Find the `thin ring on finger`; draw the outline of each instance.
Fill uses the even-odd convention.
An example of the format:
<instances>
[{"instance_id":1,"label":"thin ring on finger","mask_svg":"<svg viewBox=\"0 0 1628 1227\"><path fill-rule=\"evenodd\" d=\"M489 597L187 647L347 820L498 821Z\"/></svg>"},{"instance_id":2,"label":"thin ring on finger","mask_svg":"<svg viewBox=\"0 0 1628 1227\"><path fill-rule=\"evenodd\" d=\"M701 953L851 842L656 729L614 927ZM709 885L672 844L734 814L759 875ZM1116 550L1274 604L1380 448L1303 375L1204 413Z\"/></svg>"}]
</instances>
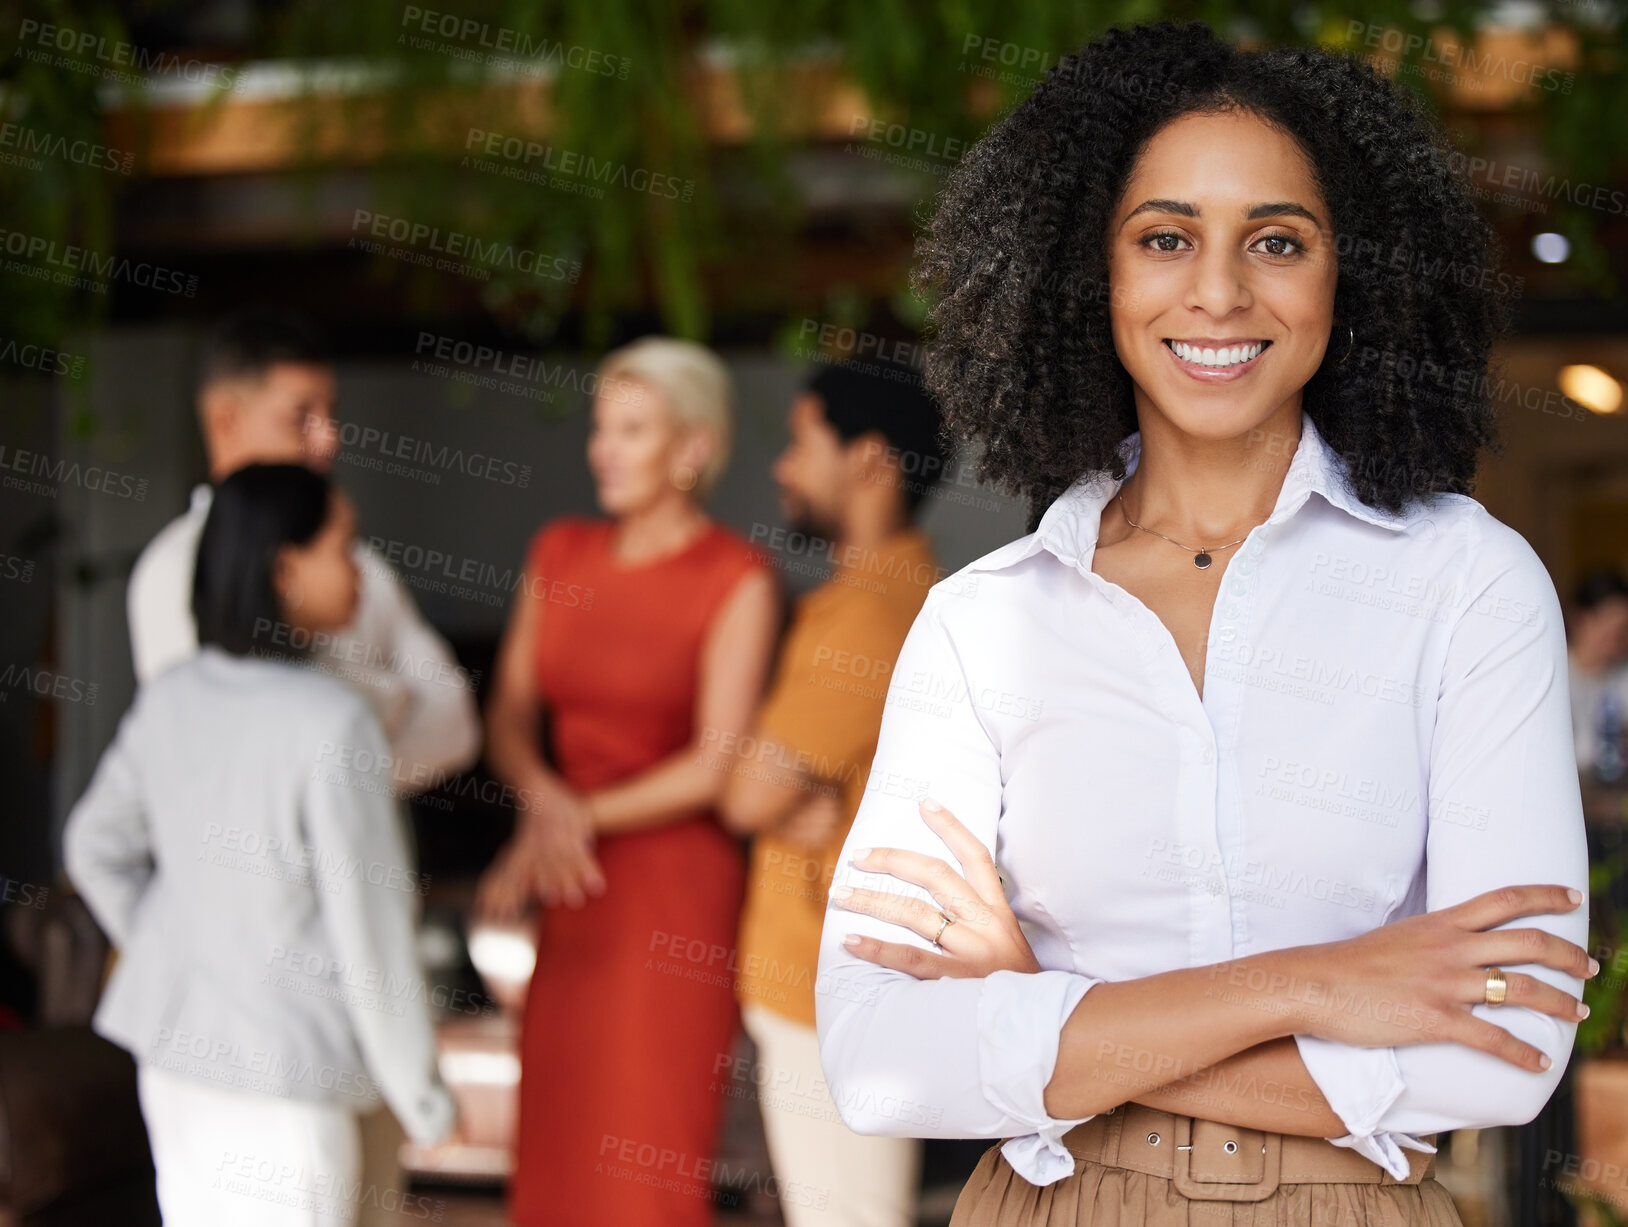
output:
<instances>
[{"instance_id":1,"label":"thin ring on finger","mask_svg":"<svg viewBox=\"0 0 1628 1227\"><path fill-rule=\"evenodd\" d=\"M956 919L946 912L941 912L942 922L936 934L931 940L934 947L940 950L944 949L941 943L941 939L950 925L956 923Z\"/></svg>"}]
</instances>

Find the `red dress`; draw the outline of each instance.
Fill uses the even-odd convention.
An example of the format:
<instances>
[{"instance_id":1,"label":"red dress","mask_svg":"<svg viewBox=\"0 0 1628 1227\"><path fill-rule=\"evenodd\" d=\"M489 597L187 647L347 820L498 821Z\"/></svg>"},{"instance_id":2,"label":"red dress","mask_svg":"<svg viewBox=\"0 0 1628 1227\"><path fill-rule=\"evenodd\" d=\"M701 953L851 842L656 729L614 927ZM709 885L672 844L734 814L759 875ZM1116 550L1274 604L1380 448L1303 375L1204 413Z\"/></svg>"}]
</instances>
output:
<instances>
[{"instance_id":1,"label":"red dress","mask_svg":"<svg viewBox=\"0 0 1628 1227\"><path fill-rule=\"evenodd\" d=\"M596 851L608 888L581 908L547 907L539 918L537 959L522 1022L517 1151L508 1204L515 1227L704 1227L712 1222L710 1183L738 1014L733 988L734 953L745 878L743 847L707 807L659 826L598 836ZM612 520L567 515L540 529L529 550L533 594L543 600L533 671L545 712L550 763L579 791L591 791L640 773L692 740L702 645L719 607L749 571L769 562L741 536L717 523L676 553L628 568L610 557Z\"/></svg>"}]
</instances>

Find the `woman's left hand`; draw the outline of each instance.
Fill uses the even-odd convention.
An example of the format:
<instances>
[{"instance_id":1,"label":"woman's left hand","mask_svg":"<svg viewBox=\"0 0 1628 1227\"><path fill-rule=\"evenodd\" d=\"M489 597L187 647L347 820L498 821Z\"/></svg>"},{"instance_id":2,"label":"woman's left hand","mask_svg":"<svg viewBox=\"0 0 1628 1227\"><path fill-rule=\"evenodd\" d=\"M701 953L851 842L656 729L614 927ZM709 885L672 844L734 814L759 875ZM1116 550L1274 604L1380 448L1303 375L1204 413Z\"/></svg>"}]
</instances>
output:
<instances>
[{"instance_id":1,"label":"woman's left hand","mask_svg":"<svg viewBox=\"0 0 1628 1227\"><path fill-rule=\"evenodd\" d=\"M856 869L888 874L927 889L937 906L908 895L839 885L830 892L832 900L845 909L868 914L909 929L930 941L939 938L936 951L850 933L844 945L859 958L921 978L980 978L1000 969L1032 973L1042 971L1005 897L998 871L988 848L948 811L927 798L920 803L923 818L955 855L963 872L959 873L943 860L900 848L861 849L851 860ZM953 920L947 927L943 923L945 914Z\"/></svg>"}]
</instances>

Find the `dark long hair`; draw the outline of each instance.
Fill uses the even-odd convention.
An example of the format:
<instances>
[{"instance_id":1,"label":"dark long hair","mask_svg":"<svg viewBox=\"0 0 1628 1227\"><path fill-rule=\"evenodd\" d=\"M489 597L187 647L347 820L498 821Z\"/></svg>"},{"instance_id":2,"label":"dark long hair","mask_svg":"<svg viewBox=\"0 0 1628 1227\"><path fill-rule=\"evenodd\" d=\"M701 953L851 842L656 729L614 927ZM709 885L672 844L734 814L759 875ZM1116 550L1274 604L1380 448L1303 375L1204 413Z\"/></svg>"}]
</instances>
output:
<instances>
[{"instance_id":1,"label":"dark long hair","mask_svg":"<svg viewBox=\"0 0 1628 1227\"><path fill-rule=\"evenodd\" d=\"M305 653L291 644L273 580L277 552L285 545L304 546L319 532L328 516L332 489L327 477L297 464L250 464L234 472L216 487L199 543L192 592L192 607L200 644L214 644L235 655L300 657Z\"/></svg>"}]
</instances>

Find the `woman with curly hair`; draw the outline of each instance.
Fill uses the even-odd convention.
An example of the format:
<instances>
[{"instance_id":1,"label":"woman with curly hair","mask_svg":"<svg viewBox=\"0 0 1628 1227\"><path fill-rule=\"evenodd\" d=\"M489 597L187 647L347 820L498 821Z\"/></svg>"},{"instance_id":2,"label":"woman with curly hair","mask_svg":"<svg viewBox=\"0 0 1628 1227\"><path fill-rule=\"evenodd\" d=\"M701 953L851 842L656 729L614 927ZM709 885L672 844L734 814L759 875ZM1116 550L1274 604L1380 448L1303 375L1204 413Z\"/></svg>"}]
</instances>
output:
<instances>
[{"instance_id":1,"label":"woman with curly hair","mask_svg":"<svg viewBox=\"0 0 1628 1227\"><path fill-rule=\"evenodd\" d=\"M1314 49L1236 50L1196 23L1114 30L1068 59L976 145L951 177L921 248L917 287L937 293L927 377L958 440L982 444L981 477L1031 499L1030 531L934 586L895 663L873 771L920 786L868 790L844 847L822 938L817 1019L824 1068L841 1117L859 1133L1003 1139L982 1155L951 1224L1458 1224L1431 1158L1439 1132L1532 1120L1561 1078L1582 1009L1587 859L1571 735L1562 616L1551 580L1530 545L1468 494L1480 448L1496 443L1486 368L1508 315L1491 233L1446 165L1452 147L1408 96L1359 61Z\"/></svg>"}]
</instances>

